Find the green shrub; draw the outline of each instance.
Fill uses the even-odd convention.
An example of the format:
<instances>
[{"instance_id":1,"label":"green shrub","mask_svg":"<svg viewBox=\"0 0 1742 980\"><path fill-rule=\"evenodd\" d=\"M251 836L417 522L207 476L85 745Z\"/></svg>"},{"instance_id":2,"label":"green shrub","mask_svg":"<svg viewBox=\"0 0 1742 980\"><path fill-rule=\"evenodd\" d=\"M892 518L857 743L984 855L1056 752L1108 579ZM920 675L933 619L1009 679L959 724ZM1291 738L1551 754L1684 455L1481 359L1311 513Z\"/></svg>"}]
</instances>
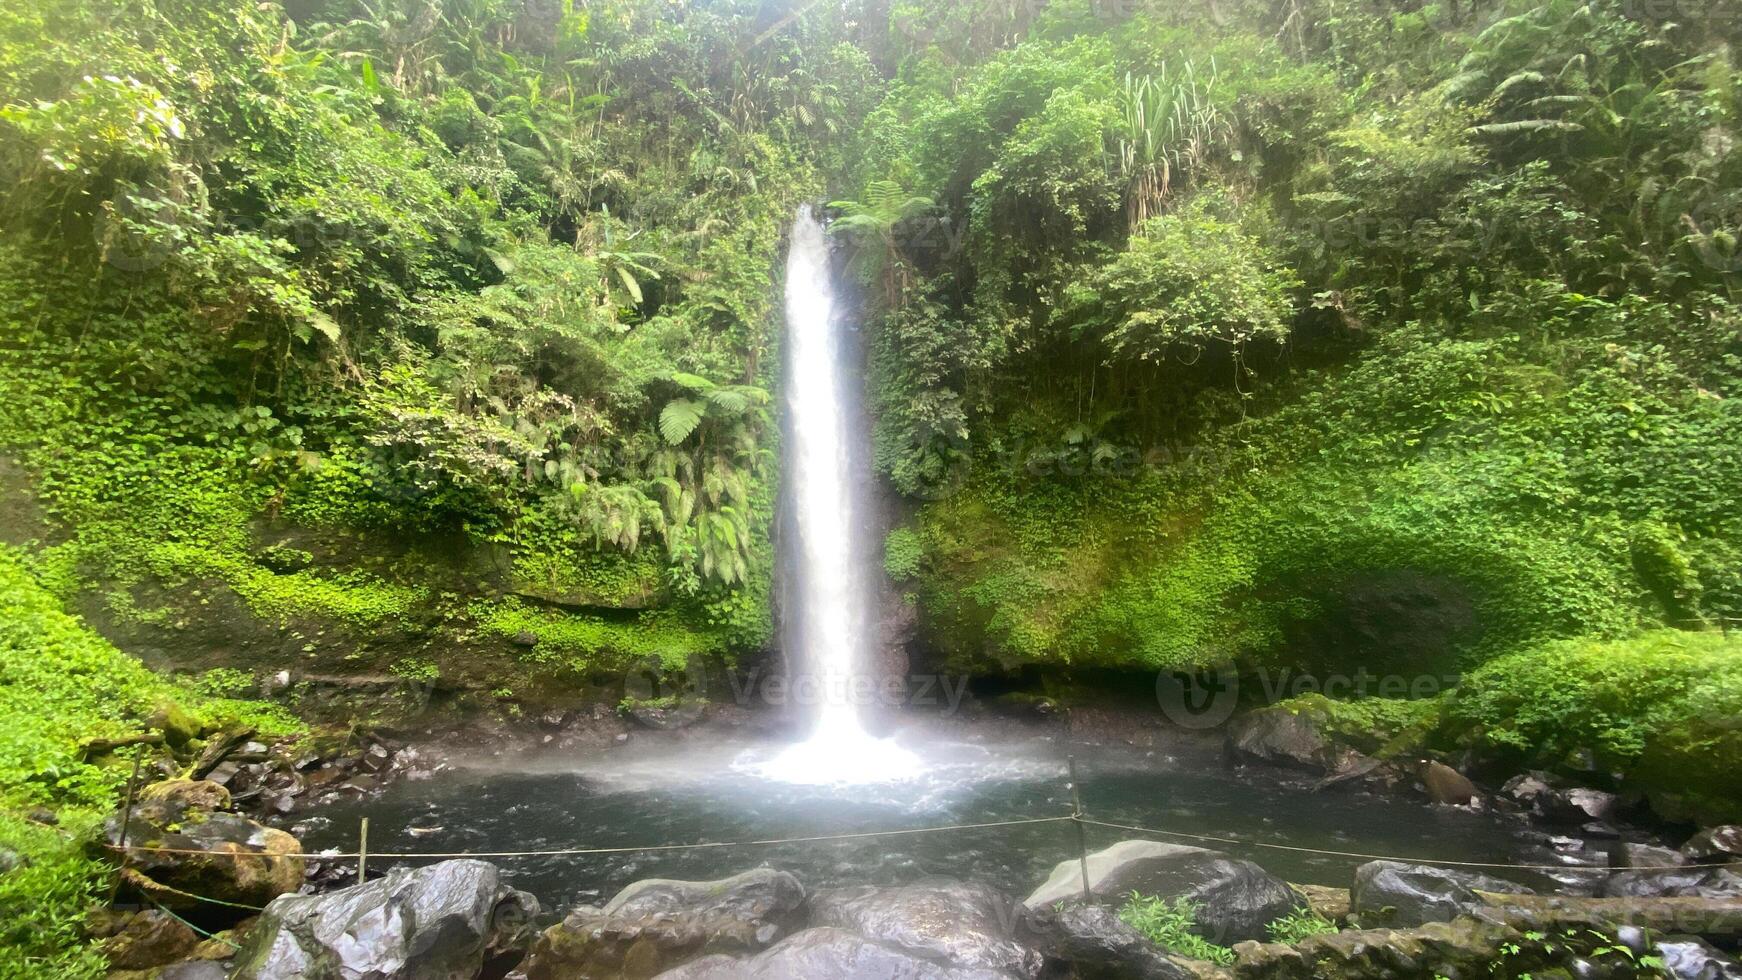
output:
<instances>
[{"instance_id":1,"label":"green shrub","mask_svg":"<svg viewBox=\"0 0 1742 980\"><path fill-rule=\"evenodd\" d=\"M104 976L108 965L98 950L84 940L83 927L87 912L100 898L111 869L88 855L87 844L100 822L96 811L62 811L58 828L43 827L0 810L0 851L15 856L18 866L0 873L0 980L79 980Z\"/></svg>"},{"instance_id":2,"label":"green shrub","mask_svg":"<svg viewBox=\"0 0 1742 980\"><path fill-rule=\"evenodd\" d=\"M883 563L886 574L895 582L906 582L919 574L924 549L917 533L909 528L893 528L885 537Z\"/></svg>"},{"instance_id":3,"label":"green shrub","mask_svg":"<svg viewBox=\"0 0 1742 980\"><path fill-rule=\"evenodd\" d=\"M1443 706L1448 738L1473 738L1483 747L1520 765L1553 767L1578 752L1591 751L1602 769L1623 773L1625 785L1646 792L1666 816L1696 816L1710 820L1742 817L1742 772L1734 763L1742 754L1742 650L1742 639L1715 633L1656 630L1618 641L1576 640L1548 643L1499 657L1466 676Z\"/></svg>"},{"instance_id":4,"label":"green shrub","mask_svg":"<svg viewBox=\"0 0 1742 980\"><path fill-rule=\"evenodd\" d=\"M1154 896L1146 897L1133 891L1119 911L1120 918L1159 946L1193 959L1205 960L1224 966L1233 964L1234 956L1231 949L1215 944L1192 932L1201 906L1183 897L1170 901Z\"/></svg>"},{"instance_id":5,"label":"green shrub","mask_svg":"<svg viewBox=\"0 0 1742 980\"><path fill-rule=\"evenodd\" d=\"M1291 912L1287 915L1271 922L1267 928L1271 941L1292 945L1299 943L1313 936L1338 932L1337 926L1329 920L1310 908L1302 907Z\"/></svg>"}]
</instances>

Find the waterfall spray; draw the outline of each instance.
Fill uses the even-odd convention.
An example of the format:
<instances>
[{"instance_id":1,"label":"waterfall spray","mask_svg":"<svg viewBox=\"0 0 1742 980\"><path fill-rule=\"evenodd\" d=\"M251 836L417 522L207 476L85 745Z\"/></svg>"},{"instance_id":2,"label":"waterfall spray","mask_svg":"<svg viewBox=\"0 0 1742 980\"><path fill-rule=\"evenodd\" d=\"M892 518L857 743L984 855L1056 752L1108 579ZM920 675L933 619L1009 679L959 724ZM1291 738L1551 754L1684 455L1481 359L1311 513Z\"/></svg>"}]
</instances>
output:
<instances>
[{"instance_id":1,"label":"waterfall spray","mask_svg":"<svg viewBox=\"0 0 1742 980\"><path fill-rule=\"evenodd\" d=\"M853 534L856 497L852 473L840 326L836 316L824 227L806 208L800 210L793 229L786 271L785 400L790 421L785 476L790 487L797 546L788 549L794 586L790 595L799 628L787 640L798 645L788 659L802 674L792 686L812 708L812 728L807 739L764 766L766 775L791 782L814 783L878 781L900 778L917 771L917 759L888 740L868 734L854 688L861 694L873 686L861 675L867 660L869 625L868 577L856 566Z\"/></svg>"}]
</instances>

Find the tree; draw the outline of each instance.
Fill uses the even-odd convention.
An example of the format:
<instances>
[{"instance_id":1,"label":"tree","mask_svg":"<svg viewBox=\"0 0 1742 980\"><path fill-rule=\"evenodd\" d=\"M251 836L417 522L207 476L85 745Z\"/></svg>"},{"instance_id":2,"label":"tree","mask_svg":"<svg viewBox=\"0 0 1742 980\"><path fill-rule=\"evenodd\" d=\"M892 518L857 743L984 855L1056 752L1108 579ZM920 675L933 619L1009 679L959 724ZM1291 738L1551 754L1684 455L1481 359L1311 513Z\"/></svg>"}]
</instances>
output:
<instances>
[{"instance_id":1,"label":"tree","mask_svg":"<svg viewBox=\"0 0 1742 980\"><path fill-rule=\"evenodd\" d=\"M888 180L873 180L867 185L864 202L843 200L830 203L830 207L841 210L842 214L830 227L832 234L852 236L855 251L849 261L848 270L861 283L868 286L881 281L884 301L889 308L899 307L912 281L896 232L901 223L924 214L935 206L930 198L907 193L898 182Z\"/></svg>"}]
</instances>

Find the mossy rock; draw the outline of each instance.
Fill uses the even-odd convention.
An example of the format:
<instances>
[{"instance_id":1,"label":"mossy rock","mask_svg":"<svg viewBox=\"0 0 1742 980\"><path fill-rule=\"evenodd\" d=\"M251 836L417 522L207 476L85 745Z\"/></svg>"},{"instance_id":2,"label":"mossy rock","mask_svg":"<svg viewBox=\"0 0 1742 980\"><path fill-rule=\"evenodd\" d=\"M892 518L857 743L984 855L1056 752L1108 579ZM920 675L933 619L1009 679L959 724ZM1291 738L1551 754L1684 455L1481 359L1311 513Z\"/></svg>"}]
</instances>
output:
<instances>
[{"instance_id":1,"label":"mossy rock","mask_svg":"<svg viewBox=\"0 0 1742 980\"><path fill-rule=\"evenodd\" d=\"M146 718L145 725L152 730L162 732L166 743L174 747L182 747L200 736L203 727L199 720L180 706L172 702L163 702Z\"/></svg>"}]
</instances>

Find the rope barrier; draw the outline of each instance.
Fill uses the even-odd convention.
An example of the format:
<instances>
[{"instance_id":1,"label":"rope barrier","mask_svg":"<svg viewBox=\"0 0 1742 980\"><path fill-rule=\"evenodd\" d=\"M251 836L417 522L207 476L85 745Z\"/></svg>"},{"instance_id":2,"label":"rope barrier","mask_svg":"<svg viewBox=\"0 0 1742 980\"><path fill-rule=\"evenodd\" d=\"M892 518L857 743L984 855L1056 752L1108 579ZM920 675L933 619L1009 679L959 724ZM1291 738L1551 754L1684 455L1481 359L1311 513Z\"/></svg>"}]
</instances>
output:
<instances>
[{"instance_id":1,"label":"rope barrier","mask_svg":"<svg viewBox=\"0 0 1742 980\"><path fill-rule=\"evenodd\" d=\"M1447 860L1376 854L1309 847L1178 832L1101 821L1083 817L1082 822L1089 825L1132 832L1249 847L1257 847L1348 858L1441 866L1496 869L1613 872L1637 870L1653 870L1668 871L1734 867L1737 862L1680 865L1668 868L1648 869L1598 867L1558 864L1533 864Z\"/></svg>"},{"instance_id":2,"label":"rope barrier","mask_svg":"<svg viewBox=\"0 0 1742 980\"><path fill-rule=\"evenodd\" d=\"M165 892L205 903L256 912L264 911L264 907L212 898L183 890L160 882L132 869L122 869L121 877L138 888L143 896L149 900L152 891Z\"/></svg>"},{"instance_id":3,"label":"rope barrier","mask_svg":"<svg viewBox=\"0 0 1742 980\"><path fill-rule=\"evenodd\" d=\"M369 858L412 859L498 858L564 856L757 846L836 841L1061 822L1074 819L1069 815L1047 817L833 835L717 842L521 851L411 852L400 853L368 851ZM272 859L293 858L323 860L348 860L362 856L356 852L325 852L291 855L268 855L256 852L227 852L106 844L107 849L119 852L190 855Z\"/></svg>"},{"instance_id":4,"label":"rope barrier","mask_svg":"<svg viewBox=\"0 0 1742 980\"><path fill-rule=\"evenodd\" d=\"M146 894L146 899L155 907L199 935L209 940L215 940L240 951L242 946L230 940L214 934L194 924Z\"/></svg>"},{"instance_id":5,"label":"rope barrier","mask_svg":"<svg viewBox=\"0 0 1742 980\"><path fill-rule=\"evenodd\" d=\"M1076 813L1057 816L844 834L713 842L538 850L427 852L368 852L371 858L403 860L434 859L555 857L815 843L1042 824L1068 821L1109 829L1241 847L1254 847L1360 860L1378 860L1451 867L1548 871L1617 872L1631 870L1696 870L1734 867L1738 862L1694 863L1663 869L1638 869L1555 864L1540 864L1451 860L1329 849L1182 832L1097 820ZM330 852L272 855L255 852L213 851L105 844L106 849L117 852L264 859L353 860L361 856L358 852ZM258 910L254 907L203 899L207 901ZM186 897L202 898L161 886Z\"/></svg>"}]
</instances>

